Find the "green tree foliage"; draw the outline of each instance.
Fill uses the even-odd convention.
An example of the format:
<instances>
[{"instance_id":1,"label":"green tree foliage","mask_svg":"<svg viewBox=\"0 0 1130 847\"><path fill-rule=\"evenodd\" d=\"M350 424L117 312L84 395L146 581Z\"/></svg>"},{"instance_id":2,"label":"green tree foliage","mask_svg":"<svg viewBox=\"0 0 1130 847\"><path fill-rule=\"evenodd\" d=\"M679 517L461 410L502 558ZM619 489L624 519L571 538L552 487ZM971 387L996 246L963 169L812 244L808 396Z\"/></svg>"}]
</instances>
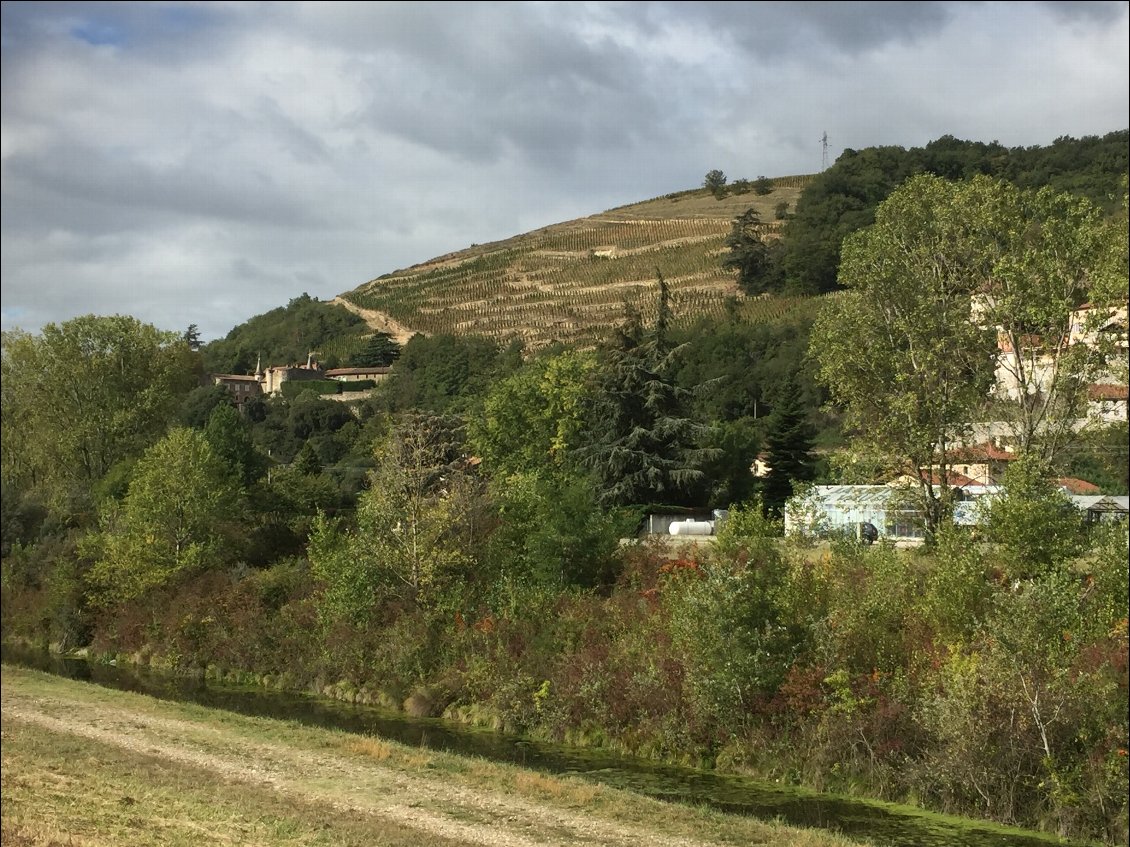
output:
<instances>
[{"instance_id":1,"label":"green tree foliage","mask_svg":"<svg viewBox=\"0 0 1130 847\"><path fill-rule=\"evenodd\" d=\"M720 199L726 195L727 178L721 170L717 169L712 169L706 175L702 186L712 193L715 197Z\"/></svg>"},{"instance_id":2,"label":"green tree foliage","mask_svg":"<svg viewBox=\"0 0 1130 847\"><path fill-rule=\"evenodd\" d=\"M323 302L304 294L291 300L287 306L273 309L235 327L223 338L208 343L200 349L207 372L243 374L252 372L259 362L262 366L305 363L311 353L341 346L344 338L353 346L361 347L362 337L370 331L364 320L341 306ZM322 355L320 359L330 365L330 356Z\"/></svg>"},{"instance_id":3,"label":"green tree foliage","mask_svg":"<svg viewBox=\"0 0 1130 847\"><path fill-rule=\"evenodd\" d=\"M786 247L782 260L786 289L794 293L815 294L839 288L838 277L841 245L848 235L874 223L876 207L916 169L906 158L901 147L876 147L858 151L846 150L833 166L819 175L802 193L797 203L794 217L786 224L783 236Z\"/></svg>"},{"instance_id":4,"label":"green tree foliage","mask_svg":"<svg viewBox=\"0 0 1130 847\"><path fill-rule=\"evenodd\" d=\"M316 475L322 471L322 465L317 453L311 442L307 441L300 450L292 463L292 467L296 473L306 476Z\"/></svg>"},{"instance_id":5,"label":"green tree foliage","mask_svg":"<svg viewBox=\"0 0 1130 847\"><path fill-rule=\"evenodd\" d=\"M390 334L382 332L376 332L367 340L362 348L351 357L350 366L357 367L390 367L400 356L402 351L401 347Z\"/></svg>"},{"instance_id":6,"label":"green tree foliage","mask_svg":"<svg viewBox=\"0 0 1130 847\"><path fill-rule=\"evenodd\" d=\"M416 413L404 415L381 447L369 489L359 498L354 532L326 520L316 521L308 550L313 574L325 584L325 610L332 616L364 622L382 601L400 600L429 607L456 602L461 592L471 590L477 553L489 524L482 514L481 484L469 467L462 443L461 424L455 419Z\"/></svg>"},{"instance_id":7,"label":"green tree foliage","mask_svg":"<svg viewBox=\"0 0 1130 847\"><path fill-rule=\"evenodd\" d=\"M658 315L654 327L645 331L636 319L630 317L618 331L618 340L605 346L595 378L595 391L587 431L591 440L576 451L582 464L596 473L600 487L599 500L604 506L654 503L681 504L703 478L702 465L714 452L700 446L705 429L687 414L692 392L679 386L674 378L680 349L672 346L668 330L671 318L667 285L660 274Z\"/></svg>"},{"instance_id":8,"label":"green tree foliage","mask_svg":"<svg viewBox=\"0 0 1130 847\"><path fill-rule=\"evenodd\" d=\"M194 324L190 324L186 329L182 337L184 341L191 351L195 352L199 351L201 345L200 336L198 325Z\"/></svg>"},{"instance_id":9,"label":"green tree foliage","mask_svg":"<svg viewBox=\"0 0 1130 847\"><path fill-rule=\"evenodd\" d=\"M508 607L515 613L514 604L532 585L560 590L569 587L592 588L610 585L617 571L620 527L609 512L598 507L591 484L584 478L559 474L528 472L497 479L492 486L499 513L499 525L489 539L489 555L499 576L499 590Z\"/></svg>"},{"instance_id":10,"label":"green tree foliage","mask_svg":"<svg viewBox=\"0 0 1130 847\"><path fill-rule=\"evenodd\" d=\"M1122 193L1118 187L1130 167L1128 156L1130 131L1123 130L1100 137L1061 138L1048 147L1006 148L1001 145L962 141L947 135L920 148L881 147L845 151L833 166L821 173L805 188L797 204L796 213L785 228L784 284L791 291L814 293L836 289L841 244L849 234L872 224L876 207L910 176L923 172L949 180L968 180L980 174L999 178L1025 189L1049 188L1089 199L1109 213L1116 211Z\"/></svg>"},{"instance_id":11,"label":"green tree foliage","mask_svg":"<svg viewBox=\"0 0 1130 847\"><path fill-rule=\"evenodd\" d=\"M986 538L994 546L1003 571L1010 579L1026 579L1046 573L1049 569L1060 565L1082 551L1086 541L1080 512L1068 498L1046 477L1044 465L1032 456L1011 463L1005 473L1004 494L989 501L986 518Z\"/></svg>"},{"instance_id":12,"label":"green tree foliage","mask_svg":"<svg viewBox=\"0 0 1130 847\"><path fill-rule=\"evenodd\" d=\"M776 279L771 250L760 234L761 221L755 209L751 207L734 220L731 233L726 237L725 244L729 251L724 257L721 264L723 269L737 271L739 288L748 295L757 295L775 288Z\"/></svg>"},{"instance_id":13,"label":"green tree foliage","mask_svg":"<svg viewBox=\"0 0 1130 847\"><path fill-rule=\"evenodd\" d=\"M584 422L583 415L591 377L596 367L596 357L589 352L567 351L534 358L515 373L492 385L484 398L481 412L471 416L469 422L469 439L490 473L503 476L545 468L563 469L580 441Z\"/></svg>"},{"instance_id":14,"label":"green tree foliage","mask_svg":"<svg viewBox=\"0 0 1130 847\"><path fill-rule=\"evenodd\" d=\"M93 485L119 460L138 455L161 436L198 378L192 356L179 334L162 331L126 316L98 317L91 315L44 327L39 336L17 331L3 334L2 381L3 481L42 491L47 500L59 504L72 497L81 503Z\"/></svg>"},{"instance_id":15,"label":"green tree foliage","mask_svg":"<svg viewBox=\"0 0 1130 847\"><path fill-rule=\"evenodd\" d=\"M753 183L753 187L756 194L760 196L765 196L772 193L774 187L773 180L761 174Z\"/></svg>"},{"instance_id":16,"label":"green tree foliage","mask_svg":"<svg viewBox=\"0 0 1130 847\"><path fill-rule=\"evenodd\" d=\"M966 646L951 649L938 671L925 681L931 686L920 707L920 721L929 727L931 742L921 758L922 787L925 797L980 810L998 820L1015 820L1034 813L1059 832L1089 832L1114 844L1124 836L1126 801L1126 716L1125 653L1126 647L1125 532L1118 532L1118 578L1113 584L1105 582L1106 570L1082 579L1061 562L1033 579L997 589L985 619ZM1100 584L1118 594L1096 590Z\"/></svg>"},{"instance_id":17,"label":"green tree foliage","mask_svg":"<svg viewBox=\"0 0 1130 847\"><path fill-rule=\"evenodd\" d=\"M92 598L102 606L131 600L201 569L223 565L228 555L221 528L237 517L238 489L229 467L213 451L206 437L195 429L175 428L142 455L121 508L112 504L104 516L96 560L88 576Z\"/></svg>"},{"instance_id":18,"label":"green tree foliage","mask_svg":"<svg viewBox=\"0 0 1130 847\"><path fill-rule=\"evenodd\" d=\"M1035 192L1020 190L1006 183L978 176L963 191L972 226L982 232L967 239L983 263L977 301L978 322L997 329L998 343L1013 354L998 357L998 379L1010 387L998 392L1002 400L993 410L993 418L1008 422L1021 454L1037 453L1044 462L1051 462L1076 435L1075 418L1085 416L1088 385L1106 378L1112 359L1124 355L1109 332L1099 331L1117 305L1125 309L1126 299L1103 301L1103 292L1125 292L1125 263L1110 258L1127 252L1126 233L1105 224L1099 210L1086 200L1046 188ZM1092 335L1091 343L1071 343L1076 310L1085 303L1096 307L1080 329Z\"/></svg>"},{"instance_id":19,"label":"green tree foliage","mask_svg":"<svg viewBox=\"0 0 1130 847\"><path fill-rule=\"evenodd\" d=\"M880 206L874 225L851 236L845 244L841 276L851 293L830 301L818 318L809 344L833 399L845 407L849 424L857 429L861 440L892 457L892 467L918 479L928 534L933 535L949 508L949 488L933 485L933 468L945 479L949 476L955 439L976 416L992 382L995 333L971 321L971 299L982 283L990 266L983 241L988 235L977 223L978 208L968 200L971 188L924 175L909 180Z\"/></svg>"},{"instance_id":20,"label":"green tree foliage","mask_svg":"<svg viewBox=\"0 0 1130 847\"><path fill-rule=\"evenodd\" d=\"M1105 220L1110 233L1104 240L1107 248L1101 260L1100 270L1094 283L1094 296L1097 303L1107 305L1126 304L1130 298L1130 252L1125 235L1130 227L1130 174L1124 174L1121 183L1122 205ZM1130 358L1124 356L1110 365L1115 380L1125 385L1130 379Z\"/></svg>"},{"instance_id":21,"label":"green tree foliage","mask_svg":"<svg viewBox=\"0 0 1130 847\"><path fill-rule=\"evenodd\" d=\"M798 381L804 404L814 414L826 398L813 377L813 367L806 362L811 326L810 321L791 319L772 324L744 322L735 318L719 320L704 319L672 332L673 339L680 348L677 373L678 383L687 390L693 390L695 386L709 384L709 390L700 392L691 399L697 418L708 421L734 421L742 418L761 419L771 410L770 399L792 379Z\"/></svg>"},{"instance_id":22,"label":"green tree foliage","mask_svg":"<svg viewBox=\"0 0 1130 847\"><path fill-rule=\"evenodd\" d=\"M318 435L336 432L354 420L353 416L349 409L339 402L324 399L306 393L289 402L287 417L287 425L292 435L297 439L304 441Z\"/></svg>"},{"instance_id":23,"label":"green tree foliage","mask_svg":"<svg viewBox=\"0 0 1130 847\"><path fill-rule=\"evenodd\" d=\"M730 560L711 561L697 568L675 572L663 586L670 607L672 640L685 659L686 685L694 711L737 728L751 718L773 695L796 656L797 639L785 616L779 590L786 567L774 546L764 545L745 550L746 561L735 563Z\"/></svg>"},{"instance_id":24,"label":"green tree foliage","mask_svg":"<svg viewBox=\"0 0 1130 847\"><path fill-rule=\"evenodd\" d=\"M792 494L794 482L808 482L815 478L815 463L812 453L814 442L814 429L808 418L807 409L803 406L799 390L795 382L788 382L777 396L773 411L768 420L765 441L766 461L770 469L761 486L761 494L770 513L778 517L782 516L785 503Z\"/></svg>"},{"instance_id":25,"label":"green tree foliage","mask_svg":"<svg viewBox=\"0 0 1130 847\"><path fill-rule=\"evenodd\" d=\"M321 398L312 394L303 394L292 400L280 397L269 398L263 405L263 419L253 425L252 435L258 450L276 463L287 464L293 460L305 443L310 442L322 465L333 465L358 448L356 442L363 432L361 424L345 404ZM365 444L359 447L366 456L371 453L371 445Z\"/></svg>"},{"instance_id":26,"label":"green tree foliage","mask_svg":"<svg viewBox=\"0 0 1130 847\"><path fill-rule=\"evenodd\" d=\"M0 490L0 558L6 558L15 546L32 544L38 537L48 514L43 505L33 496L17 487L5 485Z\"/></svg>"},{"instance_id":27,"label":"green tree foliage","mask_svg":"<svg viewBox=\"0 0 1130 847\"><path fill-rule=\"evenodd\" d=\"M179 424L202 430L206 425L209 418L218 405L232 405L232 395L224 385L200 385L188 393L183 402L179 414Z\"/></svg>"},{"instance_id":28,"label":"green tree foliage","mask_svg":"<svg viewBox=\"0 0 1130 847\"><path fill-rule=\"evenodd\" d=\"M716 531L716 541L715 548L720 556L735 559L744 559L749 557L751 553L766 547L772 547L775 542L771 540L778 538L783 534L783 525L781 521L770 516L761 497L753 496L744 501L731 505L724 520Z\"/></svg>"},{"instance_id":29,"label":"green tree foliage","mask_svg":"<svg viewBox=\"0 0 1130 847\"><path fill-rule=\"evenodd\" d=\"M713 456L705 460L703 466L703 483L698 488L703 492L698 499L712 508L723 508L746 500L753 494L755 479L751 472L751 467L759 451L760 437L757 423L752 418L739 418L732 421L716 421L708 426L703 439L703 444L714 452Z\"/></svg>"},{"instance_id":30,"label":"green tree foliage","mask_svg":"<svg viewBox=\"0 0 1130 847\"><path fill-rule=\"evenodd\" d=\"M415 335L405 346L391 379L382 384L381 394L391 411L403 411L416 409L439 413L463 411L474 403L474 398L483 394L492 381L513 372L520 362L520 351L515 349L502 350L496 341L484 337L444 335L429 336Z\"/></svg>"},{"instance_id":31,"label":"green tree foliage","mask_svg":"<svg viewBox=\"0 0 1130 847\"><path fill-rule=\"evenodd\" d=\"M248 422L229 404L219 404L212 412L203 431L214 454L228 465L239 486L249 487L262 478L266 471L267 461L255 447Z\"/></svg>"}]
</instances>

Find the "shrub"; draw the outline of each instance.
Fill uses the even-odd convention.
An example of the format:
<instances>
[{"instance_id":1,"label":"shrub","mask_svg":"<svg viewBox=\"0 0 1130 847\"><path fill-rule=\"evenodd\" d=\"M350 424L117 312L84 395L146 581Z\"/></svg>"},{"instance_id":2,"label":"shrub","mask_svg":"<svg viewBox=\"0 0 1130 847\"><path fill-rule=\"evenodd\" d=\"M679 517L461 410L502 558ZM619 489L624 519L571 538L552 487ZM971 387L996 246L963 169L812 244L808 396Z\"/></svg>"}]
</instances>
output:
<instances>
[{"instance_id":1,"label":"shrub","mask_svg":"<svg viewBox=\"0 0 1130 847\"><path fill-rule=\"evenodd\" d=\"M293 399L303 393L312 393L320 395L341 393L343 383L337 380L327 379L329 380L287 380L281 384L281 392L284 398Z\"/></svg>"}]
</instances>

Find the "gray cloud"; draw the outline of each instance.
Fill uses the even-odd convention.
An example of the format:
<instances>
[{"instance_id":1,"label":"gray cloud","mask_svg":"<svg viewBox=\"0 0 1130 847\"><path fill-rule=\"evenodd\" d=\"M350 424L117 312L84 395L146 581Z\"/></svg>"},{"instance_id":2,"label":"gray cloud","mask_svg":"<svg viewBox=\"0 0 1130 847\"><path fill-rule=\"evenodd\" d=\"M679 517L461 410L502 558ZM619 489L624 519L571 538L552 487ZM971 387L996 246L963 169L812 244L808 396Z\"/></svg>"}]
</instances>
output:
<instances>
[{"instance_id":1,"label":"gray cloud","mask_svg":"<svg viewBox=\"0 0 1130 847\"><path fill-rule=\"evenodd\" d=\"M821 166L821 134L828 131L833 159L842 149L884 144L919 146L944 134L1011 145L1046 144L1063 135L1101 134L1129 126L1127 4L1097 3L343 3L13 3L0 6L2 149L2 326L30 329L85 313L130 313L170 330L196 323L209 339L304 292L326 299L379 275L458 249L699 184L705 171L719 166L732 178L815 172Z\"/></svg>"}]
</instances>

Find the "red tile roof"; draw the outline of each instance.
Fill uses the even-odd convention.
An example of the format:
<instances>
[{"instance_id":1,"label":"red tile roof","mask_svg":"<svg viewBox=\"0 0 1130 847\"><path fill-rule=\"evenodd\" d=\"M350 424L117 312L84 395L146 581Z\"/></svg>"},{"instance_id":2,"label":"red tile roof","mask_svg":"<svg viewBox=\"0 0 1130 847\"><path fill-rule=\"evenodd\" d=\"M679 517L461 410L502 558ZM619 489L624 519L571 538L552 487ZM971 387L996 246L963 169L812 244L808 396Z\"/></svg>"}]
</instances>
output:
<instances>
[{"instance_id":1,"label":"red tile roof","mask_svg":"<svg viewBox=\"0 0 1130 847\"><path fill-rule=\"evenodd\" d=\"M1067 490L1070 494L1079 495L1089 495L1101 493L1100 487L1082 479L1072 478L1061 478L1056 481L1059 486Z\"/></svg>"},{"instance_id":2,"label":"red tile roof","mask_svg":"<svg viewBox=\"0 0 1130 847\"><path fill-rule=\"evenodd\" d=\"M1127 385L1109 384L1092 384L1088 386L1088 398L1093 401L1112 400L1127 400L1130 393Z\"/></svg>"},{"instance_id":3,"label":"red tile roof","mask_svg":"<svg viewBox=\"0 0 1130 847\"><path fill-rule=\"evenodd\" d=\"M961 461L983 461L987 460L1008 461L1016 460L1017 456L1010 452L1002 450L991 443L986 443L964 448L960 448L953 453L953 459Z\"/></svg>"},{"instance_id":4,"label":"red tile roof","mask_svg":"<svg viewBox=\"0 0 1130 847\"><path fill-rule=\"evenodd\" d=\"M962 488L981 485L978 481L958 472L951 470L948 475L948 480L945 484L951 487L957 487ZM942 484L942 476L940 472L936 471L932 471L930 477L930 485L938 485Z\"/></svg>"}]
</instances>

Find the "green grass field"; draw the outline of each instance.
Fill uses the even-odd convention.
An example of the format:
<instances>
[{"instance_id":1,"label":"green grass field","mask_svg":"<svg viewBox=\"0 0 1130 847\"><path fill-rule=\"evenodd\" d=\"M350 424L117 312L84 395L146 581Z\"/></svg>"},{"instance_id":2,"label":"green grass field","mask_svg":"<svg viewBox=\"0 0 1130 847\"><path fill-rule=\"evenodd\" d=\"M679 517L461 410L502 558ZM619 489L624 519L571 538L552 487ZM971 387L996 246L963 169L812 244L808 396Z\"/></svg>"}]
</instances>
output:
<instances>
[{"instance_id":1,"label":"green grass field","mask_svg":"<svg viewBox=\"0 0 1130 847\"><path fill-rule=\"evenodd\" d=\"M604 845L682 847L701 845L765 845L769 847L832 847L864 843L815 830L803 830L648 799L572 777L553 777L517 767L404 746L378 739L162 701L4 665L2 692L2 840L5 847L25 845L359 845Z\"/></svg>"}]
</instances>

